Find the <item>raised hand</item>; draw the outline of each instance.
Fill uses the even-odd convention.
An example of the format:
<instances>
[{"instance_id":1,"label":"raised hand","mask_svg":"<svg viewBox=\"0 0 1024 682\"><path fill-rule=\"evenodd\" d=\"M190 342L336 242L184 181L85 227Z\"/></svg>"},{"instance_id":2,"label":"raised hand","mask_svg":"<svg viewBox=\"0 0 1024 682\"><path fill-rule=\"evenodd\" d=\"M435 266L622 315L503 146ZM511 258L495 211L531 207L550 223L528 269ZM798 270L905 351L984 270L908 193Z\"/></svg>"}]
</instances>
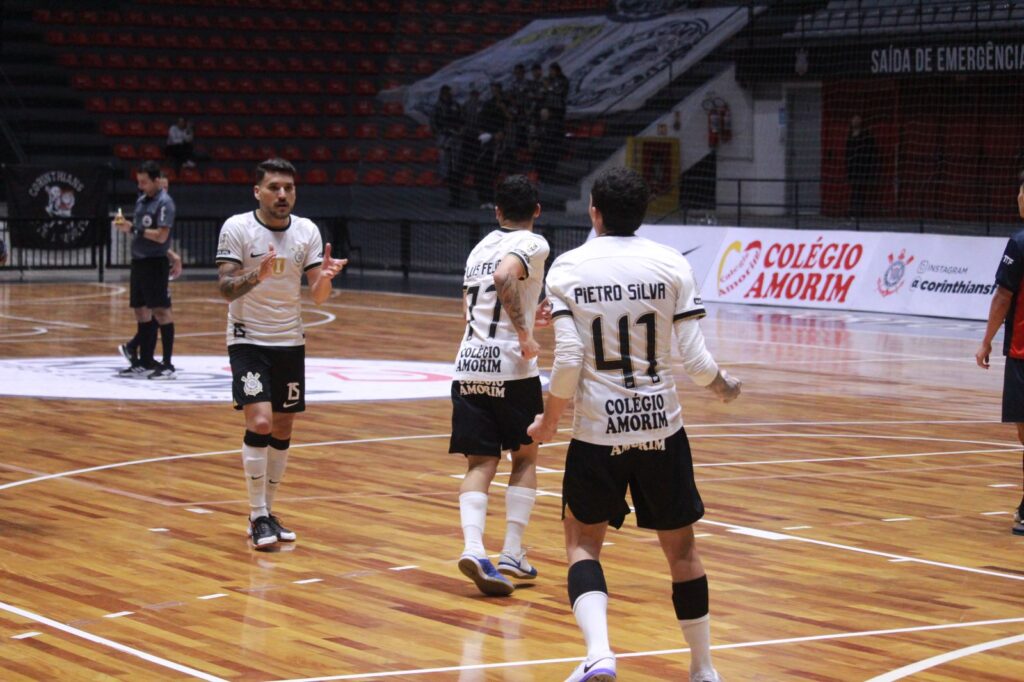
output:
<instances>
[{"instance_id":1,"label":"raised hand","mask_svg":"<svg viewBox=\"0 0 1024 682\"><path fill-rule=\"evenodd\" d=\"M331 252L332 248L330 243L327 243L324 248L323 260L321 267L320 276L325 278L331 280L338 274L339 274L348 263L348 259L335 259L331 257Z\"/></svg>"}]
</instances>

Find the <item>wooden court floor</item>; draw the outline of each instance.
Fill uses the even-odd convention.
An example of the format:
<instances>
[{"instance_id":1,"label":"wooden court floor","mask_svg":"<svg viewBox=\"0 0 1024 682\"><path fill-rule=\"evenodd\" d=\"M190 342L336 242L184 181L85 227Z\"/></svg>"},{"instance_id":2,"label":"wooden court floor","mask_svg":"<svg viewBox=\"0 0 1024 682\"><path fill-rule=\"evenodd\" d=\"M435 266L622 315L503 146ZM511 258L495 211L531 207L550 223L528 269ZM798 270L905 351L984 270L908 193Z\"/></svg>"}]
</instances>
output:
<instances>
[{"instance_id":1,"label":"wooden court floor","mask_svg":"<svg viewBox=\"0 0 1024 682\"><path fill-rule=\"evenodd\" d=\"M275 509L300 536L290 551L253 552L244 537L246 504L240 461L241 418L225 402L19 397L29 385L62 388L87 355L110 358L104 381L122 364L113 349L135 329L124 283L0 284L0 680L562 680L585 650L567 604L559 493L567 437L542 449L539 499L525 541L541 577L507 598L483 598L454 566L462 545L456 492L463 460L446 452L450 405L446 398L312 402L296 423L291 460ZM710 581L715 664L726 681L1023 680L1024 676L1024 538L1010 535L1011 511L1020 498L1021 455L1012 428L998 423L1002 361L985 373L972 362L981 323L721 306L702 324L712 351L746 383L740 401L721 406L684 379L679 388L708 516L696 528ZM318 311L309 304L308 357L450 363L462 331L459 300L340 290ZM622 681L685 680L689 657L672 611L666 566L653 534L637 530L629 518L623 531L610 531L603 559L611 595L610 632ZM223 356L224 307L211 280L174 283L178 362L184 386L191 356ZM501 474L492 489L487 542L497 553L505 526ZM34 381L13 378L10 368L35 357L53 361ZM550 367L551 336L542 333L542 367ZM377 397L390 397L395 385L382 380Z\"/></svg>"}]
</instances>

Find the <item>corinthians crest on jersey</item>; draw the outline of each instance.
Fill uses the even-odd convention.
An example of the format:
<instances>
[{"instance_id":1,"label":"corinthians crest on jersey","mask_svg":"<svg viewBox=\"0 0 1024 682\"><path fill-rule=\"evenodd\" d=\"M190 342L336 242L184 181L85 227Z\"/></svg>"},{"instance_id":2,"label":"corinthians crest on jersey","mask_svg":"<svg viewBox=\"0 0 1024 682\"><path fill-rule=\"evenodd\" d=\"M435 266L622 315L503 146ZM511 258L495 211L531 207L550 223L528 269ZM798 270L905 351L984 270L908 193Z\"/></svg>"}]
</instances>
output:
<instances>
[{"instance_id":1,"label":"corinthians crest on jersey","mask_svg":"<svg viewBox=\"0 0 1024 682\"><path fill-rule=\"evenodd\" d=\"M233 216L224 223L219 237L216 261L238 263L246 270L256 269L272 244L276 253L271 276L244 295L231 302L228 309L227 344L247 343L270 346L304 346L304 333L301 318L301 281L304 273L321 265L323 257L323 244L318 228L311 220L292 215L288 227L272 228L259 221L254 210Z\"/></svg>"}]
</instances>

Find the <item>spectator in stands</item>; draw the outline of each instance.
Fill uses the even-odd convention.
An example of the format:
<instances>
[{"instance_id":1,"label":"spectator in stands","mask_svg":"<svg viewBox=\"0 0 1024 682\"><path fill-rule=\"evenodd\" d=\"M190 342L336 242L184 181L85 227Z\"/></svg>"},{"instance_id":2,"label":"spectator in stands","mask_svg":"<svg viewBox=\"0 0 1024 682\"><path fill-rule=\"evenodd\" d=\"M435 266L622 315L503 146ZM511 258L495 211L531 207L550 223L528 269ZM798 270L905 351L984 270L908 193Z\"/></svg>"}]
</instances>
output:
<instances>
[{"instance_id":1,"label":"spectator in stands","mask_svg":"<svg viewBox=\"0 0 1024 682\"><path fill-rule=\"evenodd\" d=\"M467 174L475 173L476 167L481 154L481 145L479 137L481 133L480 124L480 118L482 111L482 104L479 91L475 87L471 87L467 100L463 105L463 122L460 148L459 153L459 176L463 181Z\"/></svg>"},{"instance_id":2,"label":"spectator in stands","mask_svg":"<svg viewBox=\"0 0 1024 682\"><path fill-rule=\"evenodd\" d=\"M552 182L557 164L561 154L563 138L562 130L564 126L553 118L549 109L545 107L540 110L540 120L531 126L530 149L535 169L541 182Z\"/></svg>"},{"instance_id":3,"label":"spectator in stands","mask_svg":"<svg viewBox=\"0 0 1024 682\"><path fill-rule=\"evenodd\" d=\"M479 140L481 149L475 171L476 184L478 196L482 209L494 209L494 186L497 178L506 164L509 152L506 130L510 120L509 111L501 84L496 82L491 84L491 98L485 102L481 110L479 122L480 130Z\"/></svg>"},{"instance_id":4,"label":"spectator in stands","mask_svg":"<svg viewBox=\"0 0 1024 682\"><path fill-rule=\"evenodd\" d=\"M977 365L984 369L989 369L993 340L1000 328L1005 326L1002 352L1005 357L1001 422L1006 423L1015 423L1018 439L1024 445L1024 352L1020 338L1023 333L1020 322L1024 319L1024 307L1019 299L1024 281L1024 230L1018 230L1009 238L995 273L995 290L992 297L985 332L975 356ZM1011 532L1016 535L1024 535L1024 496L1015 510ZM1019 177L1019 188L1017 198L1018 215L1024 219L1024 172Z\"/></svg>"},{"instance_id":5,"label":"spectator in stands","mask_svg":"<svg viewBox=\"0 0 1024 682\"><path fill-rule=\"evenodd\" d=\"M174 163L176 171L180 171L182 167L191 167L195 165L192 159L193 154L194 134L192 123L183 117L178 117L175 123L169 127L165 150L166 156Z\"/></svg>"},{"instance_id":6,"label":"spectator in stands","mask_svg":"<svg viewBox=\"0 0 1024 682\"><path fill-rule=\"evenodd\" d=\"M460 201L461 179L459 172L459 147L463 118L462 109L453 96L451 86L445 85L440 88L437 102L431 117L431 125L440 153L440 174L446 181L449 191L449 206L458 206Z\"/></svg>"},{"instance_id":7,"label":"spectator in stands","mask_svg":"<svg viewBox=\"0 0 1024 682\"><path fill-rule=\"evenodd\" d=\"M0 239L0 266L6 264L8 257L7 248L5 243L3 239Z\"/></svg>"},{"instance_id":8,"label":"spectator in stands","mask_svg":"<svg viewBox=\"0 0 1024 682\"><path fill-rule=\"evenodd\" d=\"M545 94L545 85L546 81L543 75L543 69L540 63L534 63L531 67L531 78L528 82L527 98L529 103L528 106L528 114L531 121L536 122L539 118L539 112L542 107Z\"/></svg>"},{"instance_id":9,"label":"spectator in stands","mask_svg":"<svg viewBox=\"0 0 1024 682\"><path fill-rule=\"evenodd\" d=\"M532 103L529 96L530 86L526 78L525 64L519 63L514 66L513 79L509 89L508 98L514 126L514 142L516 150L528 148L530 125L533 119L531 112Z\"/></svg>"},{"instance_id":10,"label":"spectator in stands","mask_svg":"<svg viewBox=\"0 0 1024 682\"><path fill-rule=\"evenodd\" d=\"M871 133L863 124L863 119L858 115L854 115L851 120L845 148L847 178L850 188L850 217L858 219L863 218L870 201L871 189L875 179L877 156L875 141Z\"/></svg>"},{"instance_id":11,"label":"spectator in stands","mask_svg":"<svg viewBox=\"0 0 1024 682\"><path fill-rule=\"evenodd\" d=\"M552 62L548 68L548 75L546 82L544 104L550 111L551 117L557 121L564 121L569 91L569 80L564 74L558 62Z\"/></svg>"}]
</instances>

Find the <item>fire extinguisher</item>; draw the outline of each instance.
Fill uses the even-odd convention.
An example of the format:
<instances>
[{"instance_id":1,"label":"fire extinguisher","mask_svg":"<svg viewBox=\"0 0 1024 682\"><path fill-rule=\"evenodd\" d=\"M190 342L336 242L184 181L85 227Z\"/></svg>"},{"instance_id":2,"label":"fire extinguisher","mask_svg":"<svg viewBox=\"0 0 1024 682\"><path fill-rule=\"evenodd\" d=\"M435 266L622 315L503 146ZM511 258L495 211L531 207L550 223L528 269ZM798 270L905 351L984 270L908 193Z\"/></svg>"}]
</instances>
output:
<instances>
[{"instance_id":1,"label":"fire extinguisher","mask_svg":"<svg viewBox=\"0 0 1024 682\"><path fill-rule=\"evenodd\" d=\"M721 130L721 116L718 108L713 107L708 110L708 146L713 149L717 147L719 143Z\"/></svg>"},{"instance_id":2,"label":"fire extinguisher","mask_svg":"<svg viewBox=\"0 0 1024 682\"><path fill-rule=\"evenodd\" d=\"M721 131L720 136L722 142L727 142L731 140L732 136L731 110L728 104L723 101L720 107L719 106Z\"/></svg>"}]
</instances>

